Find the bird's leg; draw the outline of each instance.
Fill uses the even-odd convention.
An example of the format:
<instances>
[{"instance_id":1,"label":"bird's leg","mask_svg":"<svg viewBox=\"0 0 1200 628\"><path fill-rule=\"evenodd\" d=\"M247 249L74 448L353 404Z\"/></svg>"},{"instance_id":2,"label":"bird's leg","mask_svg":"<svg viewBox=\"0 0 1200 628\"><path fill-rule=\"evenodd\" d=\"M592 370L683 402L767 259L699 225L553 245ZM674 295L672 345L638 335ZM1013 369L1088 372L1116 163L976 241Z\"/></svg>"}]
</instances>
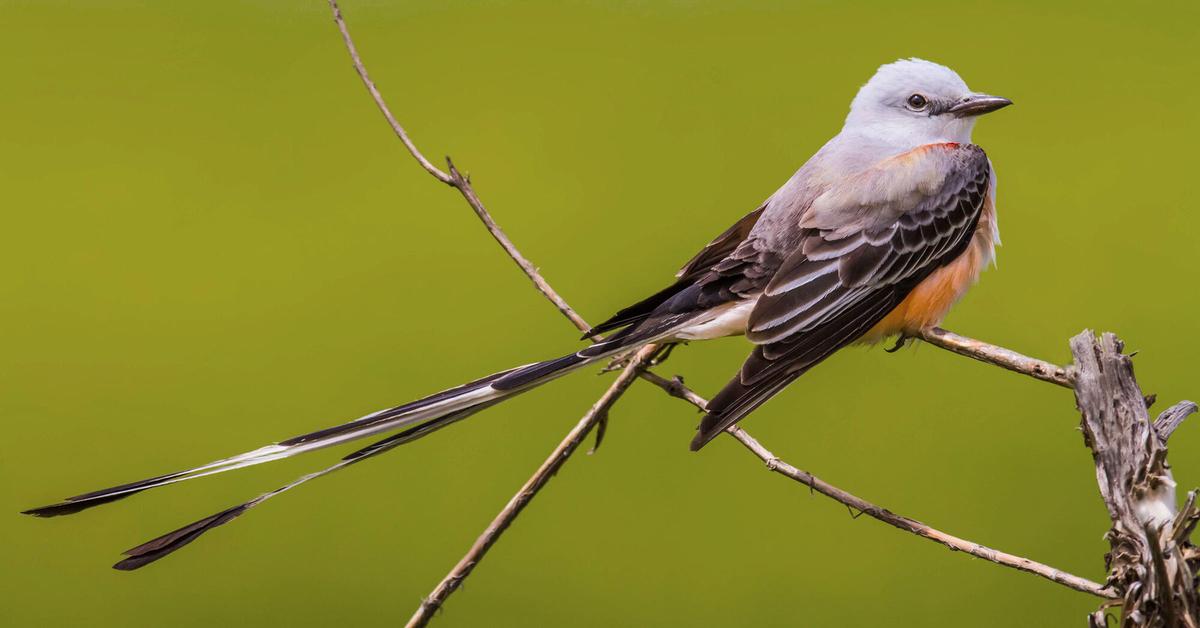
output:
<instances>
[{"instance_id":1,"label":"bird's leg","mask_svg":"<svg viewBox=\"0 0 1200 628\"><path fill-rule=\"evenodd\" d=\"M623 369L627 364L639 347L638 346L613 356L605 366L600 370L600 374L603 374Z\"/></svg>"},{"instance_id":2,"label":"bird's leg","mask_svg":"<svg viewBox=\"0 0 1200 628\"><path fill-rule=\"evenodd\" d=\"M600 416L596 424L595 439L593 446L587 451L588 455L594 454L600 446L606 433L609 415L606 409ZM669 357L678 342L672 342L660 346L646 363L646 366L651 367L661 364ZM610 371L623 369L628 363L637 350L638 349L616 356L600 372L605 373ZM682 379L677 376L677 386L682 386Z\"/></svg>"},{"instance_id":3,"label":"bird's leg","mask_svg":"<svg viewBox=\"0 0 1200 628\"><path fill-rule=\"evenodd\" d=\"M897 338L895 344L891 347L884 350L888 353L893 353L903 348L912 337L902 331Z\"/></svg>"},{"instance_id":4,"label":"bird's leg","mask_svg":"<svg viewBox=\"0 0 1200 628\"><path fill-rule=\"evenodd\" d=\"M675 348L682 343L676 342L665 344L658 349L648 362L649 366L657 366L662 364L668 359Z\"/></svg>"},{"instance_id":5,"label":"bird's leg","mask_svg":"<svg viewBox=\"0 0 1200 628\"><path fill-rule=\"evenodd\" d=\"M626 352L619 354L613 357L606 366L601 369L601 374L622 369L627 365L629 360L638 349L634 348ZM651 367L659 365L666 361L676 346L685 343L677 342L664 343L646 364Z\"/></svg>"}]
</instances>

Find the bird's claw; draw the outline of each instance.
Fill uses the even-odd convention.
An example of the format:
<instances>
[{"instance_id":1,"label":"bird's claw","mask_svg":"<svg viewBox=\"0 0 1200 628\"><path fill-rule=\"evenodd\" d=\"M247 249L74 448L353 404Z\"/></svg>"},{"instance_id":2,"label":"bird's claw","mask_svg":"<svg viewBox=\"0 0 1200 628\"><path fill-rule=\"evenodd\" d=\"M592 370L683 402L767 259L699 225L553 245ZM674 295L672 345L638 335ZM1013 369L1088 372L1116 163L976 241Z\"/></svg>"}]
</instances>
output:
<instances>
[{"instance_id":1,"label":"bird's claw","mask_svg":"<svg viewBox=\"0 0 1200 628\"><path fill-rule=\"evenodd\" d=\"M600 374L604 374L616 371L623 369L627 365L629 360L627 355L623 355L614 358L600 370Z\"/></svg>"},{"instance_id":2,"label":"bird's claw","mask_svg":"<svg viewBox=\"0 0 1200 628\"><path fill-rule=\"evenodd\" d=\"M906 334L902 333L897 337L895 344L892 347L884 349L886 353L895 353L906 345L908 341L911 337Z\"/></svg>"},{"instance_id":3,"label":"bird's claw","mask_svg":"<svg viewBox=\"0 0 1200 628\"><path fill-rule=\"evenodd\" d=\"M666 344L659 348L650 359L647 364L650 366L657 366L662 364L668 359L675 348L680 343L672 342L673 343Z\"/></svg>"}]
</instances>

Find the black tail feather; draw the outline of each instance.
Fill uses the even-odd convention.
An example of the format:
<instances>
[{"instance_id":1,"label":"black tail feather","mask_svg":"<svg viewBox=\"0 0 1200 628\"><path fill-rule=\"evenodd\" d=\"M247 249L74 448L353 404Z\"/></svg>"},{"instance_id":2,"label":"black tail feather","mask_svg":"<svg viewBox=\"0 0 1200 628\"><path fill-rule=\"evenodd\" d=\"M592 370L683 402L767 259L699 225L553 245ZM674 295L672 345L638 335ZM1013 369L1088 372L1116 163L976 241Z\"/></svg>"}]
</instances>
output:
<instances>
[{"instance_id":1,"label":"black tail feather","mask_svg":"<svg viewBox=\"0 0 1200 628\"><path fill-rule=\"evenodd\" d=\"M74 514L87 509L122 499L141 491L134 491L130 492L114 494L85 501L73 501L69 500L46 506L25 510L20 513L24 514L44 518Z\"/></svg>"},{"instance_id":2,"label":"black tail feather","mask_svg":"<svg viewBox=\"0 0 1200 628\"><path fill-rule=\"evenodd\" d=\"M621 310L608 319L585 332L581 339L590 339L606 332L628 326L633 326L645 320L660 306L676 294L689 286L689 282L676 282L651 296Z\"/></svg>"},{"instance_id":3,"label":"black tail feather","mask_svg":"<svg viewBox=\"0 0 1200 628\"><path fill-rule=\"evenodd\" d=\"M156 561L178 550L195 540L202 534L212 529L229 522L247 511L253 505L249 504L243 504L220 512L187 525L135 547L125 551L126 558L113 565L114 570L131 571Z\"/></svg>"},{"instance_id":4,"label":"black tail feather","mask_svg":"<svg viewBox=\"0 0 1200 628\"><path fill-rule=\"evenodd\" d=\"M94 507L122 499L133 495L152 487L159 482L184 475L180 472L150 478L136 482L124 484L67 498L63 502L22 511L23 514L39 517L52 517L73 514Z\"/></svg>"},{"instance_id":5,"label":"black tail feather","mask_svg":"<svg viewBox=\"0 0 1200 628\"><path fill-rule=\"evenodd\" d=\"M477 390L511 373L532 367L520 367L499 372L409 403L384 410L353 421L291 438L277 444L283 447L295 447L381 425L405 414L454 397ZM236 459L227 459L203 466L97 490L67 498L61 502L22 511L23 514L39 517L52 517L72 514L131 496L152 488L206 474L201 472L212 469L216 472L221 463ZM562 359L548 362L557 363ZM530 365L535 367L545 363Z\"/></svg>"},{"instance_id":6,"label":"black tail feather","mask_svg":"<svg viewBox=\"0 0 1200 628\"><path fill-rule=\"evenodd\" d=\"M430 434L497 402L493 402L448 415L402 431L349 454L342 458L340 462L317 472L308 474L288 484L243 503L203 518L124 552L128 557L115 564L114 569L125 571L137 570L178 550L197 539L201 535L240 516L252 508L273 497L312 479L323 476Z\"/></svg>"},{"instance_id":7,"label":"black tail feather","mask_svg":"<svg viewBox=\"0 0 1200 628\"><path fill-rule=\"evenodd\" d=\"M179 528L126 551L126 558L113 565L115 569L126 571L136 570L160 559L191 543L207 532L231 521L263 502L313 479L323 476L430 434L477 412L593 361L627 350L631 343L650 342L653 338L633 338L628 328L609 339L563 357L503 371L407 404L383 410L350 422L306 434L187 470L78 495L60 503L24 511L28 515L47 517L70 514L132 495L155 487L263 463L320 448L398 429L403 430L346 455L334 465L304 476L272 491Z\"/></svg>"}]
</instances>

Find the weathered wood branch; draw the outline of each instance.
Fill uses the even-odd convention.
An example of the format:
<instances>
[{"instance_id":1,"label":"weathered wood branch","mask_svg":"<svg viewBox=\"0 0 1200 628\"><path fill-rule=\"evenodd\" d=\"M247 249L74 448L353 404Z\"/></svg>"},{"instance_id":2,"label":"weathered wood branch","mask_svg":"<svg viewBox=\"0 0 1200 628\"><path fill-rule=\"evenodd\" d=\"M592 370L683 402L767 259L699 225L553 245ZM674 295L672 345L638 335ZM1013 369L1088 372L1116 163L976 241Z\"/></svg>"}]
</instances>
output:
<instances>
[{"instance_id":1,"label":"weathered wood branch","mask_svg":"<svg viewBox=\"0 0 1200 628\"><path fill-rule=\"evenodd\" d=\"M1188 400L1184 400L1177 403L1162 412L1155 421L1153 425L1156 433L1164 445L1177 427L1191 414L1197 412L1198 408L1196 403Z\"/></svg>"},{"instance_id":2,"label":"weathered wood branch","mask_svg":"<svg viewBox=\"0 0 1200 628\"><path fill-rule=\"evenodd\" d=\"M1167 438L1180 421L1194 410L1195 403L1183 402L1164 413L1160 430L1151 424L1144 396L1135 379L1131 358L1123 353L1123 344L1114 334L1106 333L1099 338L1089 329L1070 340L1075 362L1074 373L1076 402L1081 413L1084 438L1093 455L1098 486L1112 524L1106 536L1111 548L1105 558L1109 583L1121 598L1120 625L1124 627L1196 627L1200 620L1200 598L1197 593L1196 571L1200 563L1189 538L1200 517L1193 492L1181 510L1176 503L1176 485L1167 461ZM1091 615L1092 626L1106 626L1107 607Z\"/></svg>"}]
</instances>

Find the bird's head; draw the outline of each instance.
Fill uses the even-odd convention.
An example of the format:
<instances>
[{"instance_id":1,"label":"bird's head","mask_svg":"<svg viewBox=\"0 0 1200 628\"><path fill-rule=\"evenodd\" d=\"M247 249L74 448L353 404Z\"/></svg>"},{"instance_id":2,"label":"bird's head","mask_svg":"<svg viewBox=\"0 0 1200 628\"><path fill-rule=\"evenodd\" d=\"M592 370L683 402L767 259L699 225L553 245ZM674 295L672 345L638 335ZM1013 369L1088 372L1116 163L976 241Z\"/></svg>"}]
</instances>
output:
<instances>
[{"instance_id":1,"label":"bird's head","mask_svg":"<svg viewBox=\"0 0 1200 628\"><path fill-rule=\"evenodd\" d=\"M859 91L852 103L844 130L871 136L884 141L909 143L917 145L942 141L969 143L972 129L978 116L1007 106L1012 102L1006 98L973 92L953 70L944 66L912 57L881 66L874 75Z\"/></svg>"}]
</instances>

